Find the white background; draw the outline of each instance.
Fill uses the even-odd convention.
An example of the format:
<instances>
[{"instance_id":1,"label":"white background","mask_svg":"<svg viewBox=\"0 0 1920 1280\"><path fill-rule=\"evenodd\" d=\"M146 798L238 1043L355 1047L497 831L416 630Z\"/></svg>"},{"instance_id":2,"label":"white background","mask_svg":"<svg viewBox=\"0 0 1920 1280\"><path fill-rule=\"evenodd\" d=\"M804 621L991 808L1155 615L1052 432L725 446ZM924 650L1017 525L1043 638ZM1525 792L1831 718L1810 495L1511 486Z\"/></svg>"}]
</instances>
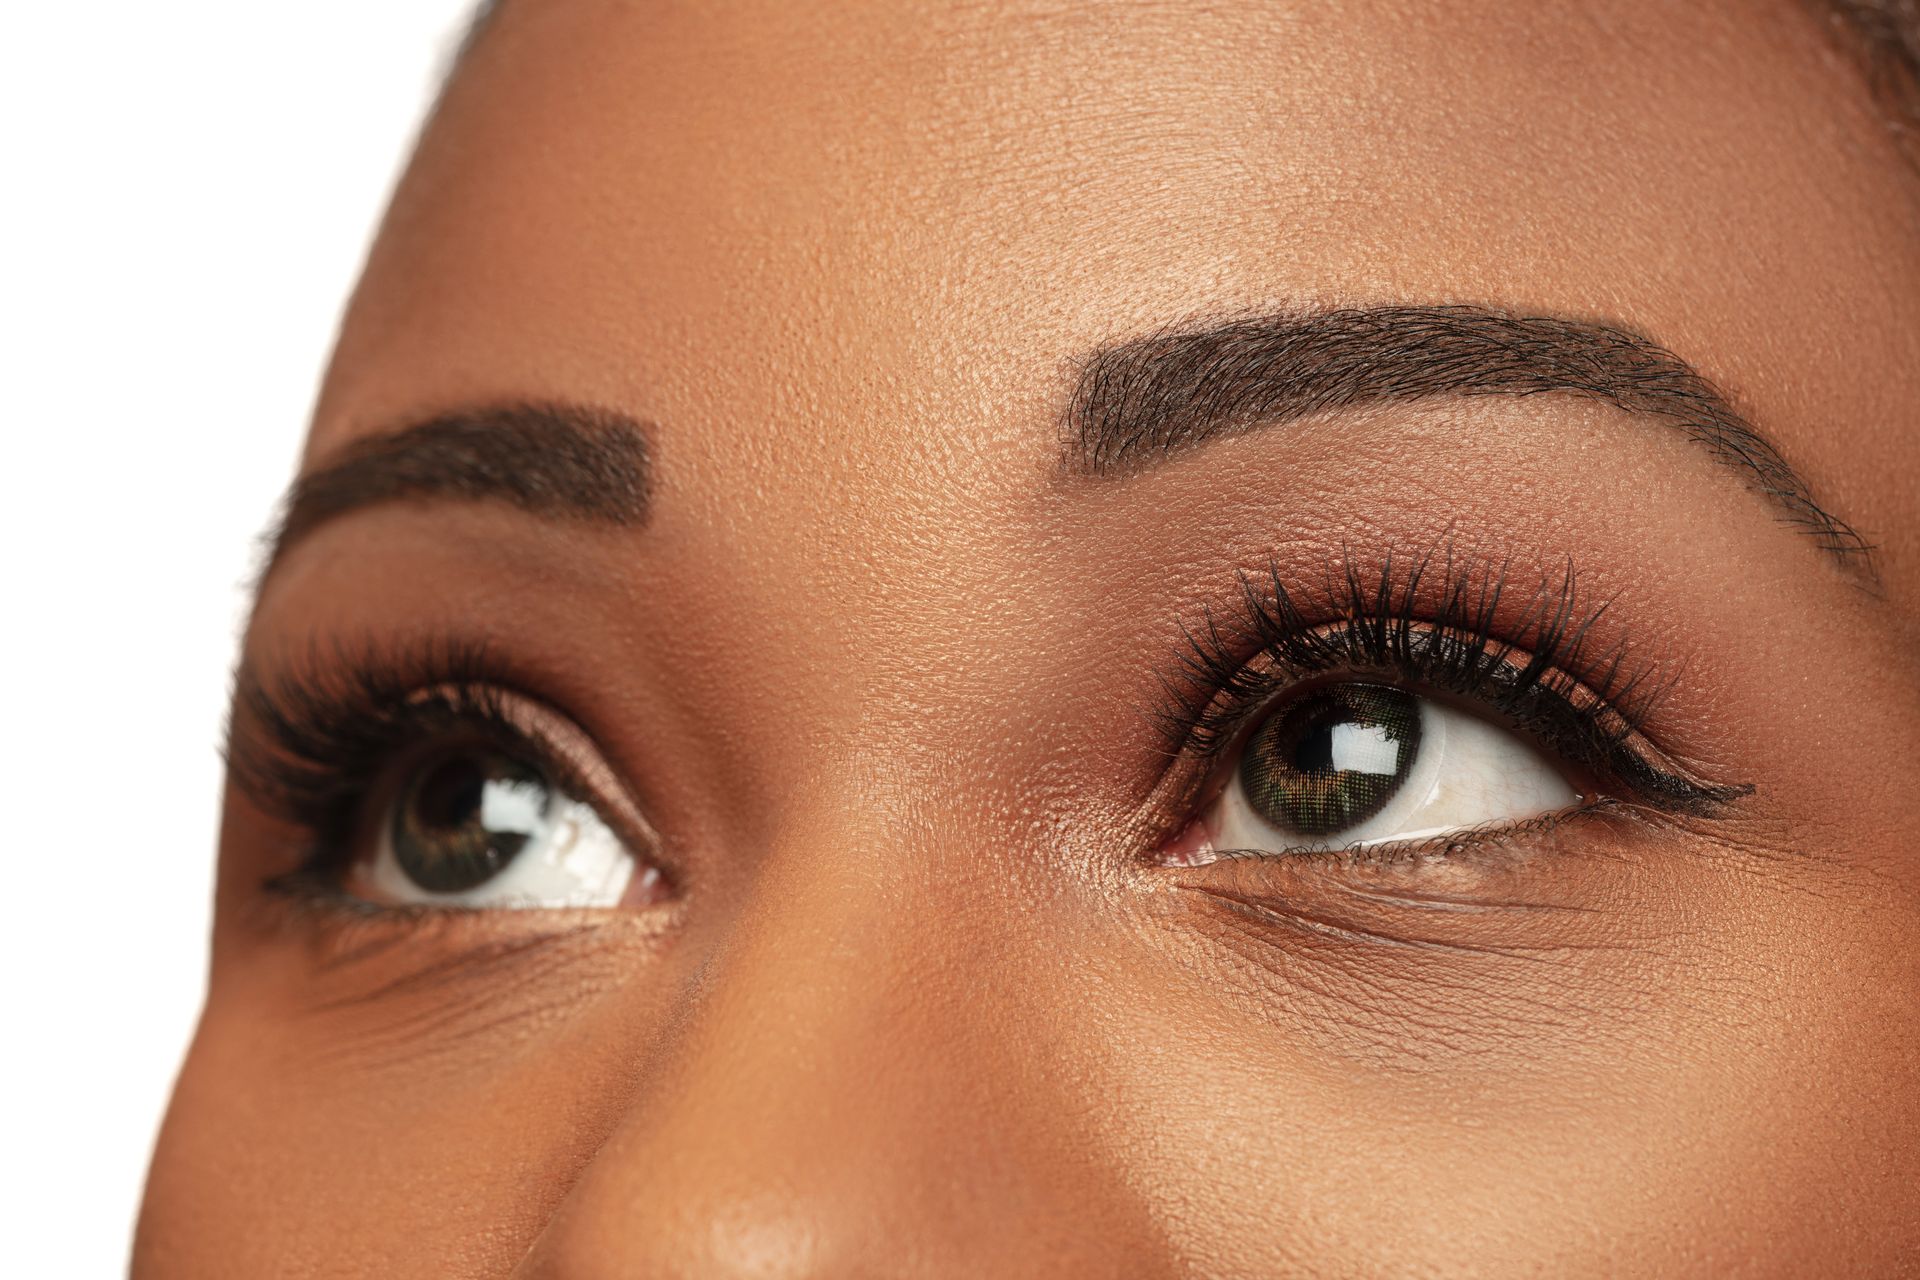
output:
<instances>
[{"instance_id":1,"label":"white background","mask_svg":"<svg viewBox=\"0 0 1920 1280\"><path fill-rule=\"evenodd\" d=\"M7 783L0 851L0 948L6 1011L0 1057L0 1200L7 1275L52 1277L121 1275L153 1135L202 995L219 788L222 703L257 535L290 473L333 330L387 193L471 0L142 0L108 4L61 1L7 6L0 42L0 513L5 572L0 618L0 746Z\"/></svg>"}]
</instances>

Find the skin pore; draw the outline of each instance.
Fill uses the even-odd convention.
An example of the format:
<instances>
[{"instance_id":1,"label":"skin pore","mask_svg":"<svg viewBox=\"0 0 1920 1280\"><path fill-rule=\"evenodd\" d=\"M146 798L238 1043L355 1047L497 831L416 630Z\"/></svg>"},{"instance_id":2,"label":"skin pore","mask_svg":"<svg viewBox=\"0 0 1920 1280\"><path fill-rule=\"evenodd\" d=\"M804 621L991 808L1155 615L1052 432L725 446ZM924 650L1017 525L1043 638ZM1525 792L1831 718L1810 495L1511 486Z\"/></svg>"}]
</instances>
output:
<instances>
[{"instance_id":1,"label":"skin pore","mask_svg":"<svg viewBox=\"0 0 1920 1280\"><path fill-rule=\"evenodd\" d=\"M207 1006L157 1151L134 1257L139 1275L810 1276L1897 1275L1920 1252L1920 892L1907 781L1920 750L1920 519L1920 289L1917 181L1857 70L1797 4L1407 4L700 4L523 0L491 19L430 122L354 297L244 647ZM485 711L565 761L564 786L649 866L610 907L383 910L364 866L418 752L361 786L285 773L288 736L344 688L392 710L467 688L447 724ZM1208 816L1265 706L1358 675L1411 691L1524 742L1583 802L1576 810L1427 845L1219 856ZM1557 703L1612 707L1598 727L1509 687L1538 653ZM1516 654L1472 668L1455 641L1479 631Z\"/></svg>"}]
</instances>

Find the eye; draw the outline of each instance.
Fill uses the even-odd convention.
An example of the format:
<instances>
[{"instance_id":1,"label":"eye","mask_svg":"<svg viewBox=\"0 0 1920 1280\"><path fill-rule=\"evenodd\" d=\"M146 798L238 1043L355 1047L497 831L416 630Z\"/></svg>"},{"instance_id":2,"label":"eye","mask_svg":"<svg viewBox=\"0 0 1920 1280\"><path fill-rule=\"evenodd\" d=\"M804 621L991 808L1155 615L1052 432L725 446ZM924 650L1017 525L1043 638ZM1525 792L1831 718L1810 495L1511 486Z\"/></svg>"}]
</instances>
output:
<instances>
[{"instance_id":1,"label":"eye","mask_svg":"<svg viewBox=\"0 0 1920 1280\"><path fill-rule=\"evenodd\" d=\"M1443 702L1388 685L1348 682L1317 686L1282 700L1248 733L1224 789L1201 823L1209 850L1299 852L1424 839L1468 829L1517 822L1572 807L1582 798L1560 770L1513 732ZM1186 860L1203 861L1212 855L1196 850Z\"/></svg>"},{"instance_id":2,"label":"eye","mask_svg":"<svg viewBox=\"0 0 1920 1280\"><path fill-rule=\"evenodd\" d=\"M369 853L349 869L342 887L352 896L376 903L494 908L556 908L611 907L657 883L658 872L641 864L590 805L572 796L537 764L486 744L447 746L423 756L402 774L378 818Z\"/></svg>"}]
</instances>

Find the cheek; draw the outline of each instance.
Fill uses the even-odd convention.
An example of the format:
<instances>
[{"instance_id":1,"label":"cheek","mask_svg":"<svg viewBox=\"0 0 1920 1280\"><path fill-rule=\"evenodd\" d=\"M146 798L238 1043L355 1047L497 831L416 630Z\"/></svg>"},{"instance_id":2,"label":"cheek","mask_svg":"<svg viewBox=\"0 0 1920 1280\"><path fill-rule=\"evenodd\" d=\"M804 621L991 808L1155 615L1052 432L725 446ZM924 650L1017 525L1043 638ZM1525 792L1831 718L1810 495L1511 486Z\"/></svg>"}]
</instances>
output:
<instances>
[{"instance_id":1,"label":"cheek","mask_svg":"<svg viewBox=\"0 0 1920 1280\"><path fill-rule=\"evenodd\" d=\"M155 1273L224 1276L283 1275L294 1258L336 1274L507 1274L626 1109L634 1056L630 1029L663 1026L669 1018L660 986L623 981L646 964L655 939L419 938L348 929L322 933L296 920L281 920L274 932L229 933L216 943L223 956L155 1158L140 1236L143 1256L167 1260Z\"/></svg>"},{"instance_id":2,"label":"cheek","mask_svg":"<svg viewBox=\"0 0 1920 1280\"><path fill-rule=\"evenodd\" d=\"M505 1274L548 1217L590 1152L590 1126L556 1127L549 1106L581 1102L556 1080L510 1073L484 1089L446 1089L430 1108L409 1088L369 1085L352 1103L296 1085L270 1083L268 1067L245 1049L248 1036L210 1025L179 1088L152 1171L140 1240L144 1256L167 1259L170 1274L216 1277L285 1274L290 1259L302 1259L330 1274ZM514 1134L541 1134L534 1142L507 1138Z\"/></svg>"},{"instance_id":3,"label":"cheek","mask_svg":"<svg viewBox=\"0 0 1920 1280\"><path fill-rule=\"evenodd\" d=\"M1869 910L1821 889L1813 875L1678 827L1603 820L1568 825L1529 842L1528 851L1414 870L1381 865L1257 875L1240 863L1173 869L1152 939L1173 963L1135 1012L1142 1051L1125 1090L1137 1125L1183 1135L1207 1170L1184 1183L1197 1217L1226 1239L1261 1240L1277 1221L1351 1250L1366 1273L1418 1272L1472 1240L1479 1274L1532 1274L1544 1258L1607 1259L1613 1273L1684 1274L1695 1250L1821 1274L1841 1255L1871 1274L1911 1232L1909 1179L1920 1173L1920 1073L1912 1053L1910 996L1920 978L1909 917L1893 903ZM1845 1225L1865 1217L1878 1224L1872 1236Z\"/></svg>"}]
</instances>

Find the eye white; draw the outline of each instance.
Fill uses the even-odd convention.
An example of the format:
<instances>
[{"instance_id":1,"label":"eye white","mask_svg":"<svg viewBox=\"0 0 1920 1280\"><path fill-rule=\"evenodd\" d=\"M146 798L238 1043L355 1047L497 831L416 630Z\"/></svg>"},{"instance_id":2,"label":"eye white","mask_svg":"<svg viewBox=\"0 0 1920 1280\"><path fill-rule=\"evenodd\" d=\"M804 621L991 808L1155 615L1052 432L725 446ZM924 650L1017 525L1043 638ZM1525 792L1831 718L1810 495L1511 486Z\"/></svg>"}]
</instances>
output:
<instances>
[{"instance_id":1,"label":"eye white","mask_svg":"<svg viewBox=\"0 0 1920 1280\"><path fill-rule=\"evenodd\" d=\"M1469 713L1426 698L1416 698L1421 728L1417 749L1403 782L1377 813L1340 831L1307 839L1282 829L1260 815L1250 802L1237 768L1209 818L1210 843L1217 849L1290 850L1335 848L1430 838L1473 828L1521 821L1572 807L1580 795L1550 762L1513 733ZM1341 725L1334 732L1336 750L1343 751L1345 767L1367 768L1366 753L1379 747L1361 726ZM1343 743L1341 730L1354 730Z\"/></svg>"},{"instance_id":2,"label":"eye white","mask_svg":"<svg viewBox=\"0 0 1920 1280\"><path fill-rule=\"evenodd\" d=\"M365 871L365 885L379 900L403 904L515 909L610 907L620 903L637 871L637 861L591 806L556 792L543 805L540 788L493 785L482 795L481 818L487 825L531 832L529 842L498 872L478 886L456 892L432 892L420 886L404 871L394 850L391 821L382 823L378 848Z\"/></svg>"}]
</instances>

